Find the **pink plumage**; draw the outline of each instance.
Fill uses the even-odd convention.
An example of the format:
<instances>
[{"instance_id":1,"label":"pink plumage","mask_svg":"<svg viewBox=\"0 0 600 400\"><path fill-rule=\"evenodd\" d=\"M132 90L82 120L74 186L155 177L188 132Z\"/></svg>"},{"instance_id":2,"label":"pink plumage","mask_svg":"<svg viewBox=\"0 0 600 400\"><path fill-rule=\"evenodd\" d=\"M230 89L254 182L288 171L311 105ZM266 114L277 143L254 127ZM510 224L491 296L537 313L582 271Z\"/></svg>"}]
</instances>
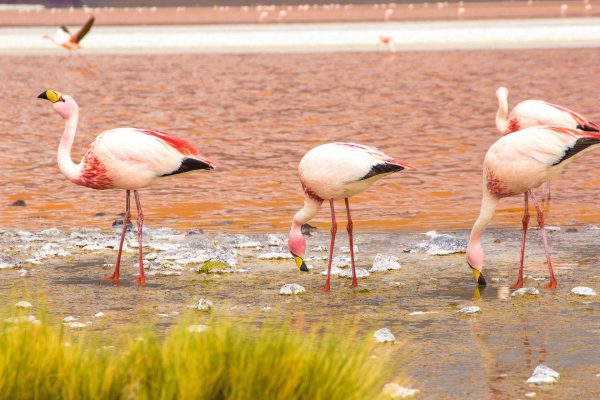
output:
<instances>
[{"instance_id":1,"label":"pink plumage","mask_svg":"<svg viewBox=\"0 0 600 400\"><path fill-rule=\"evenodd\" d=\"M120 272L120 262L124 238L130 219L130 191L133 190L138 213L139 262L140 275L136 282L142 286L145 282L142 252L142 235L143 215L137 190L151 185L154 181L163 177L199 169L214 169L216 163L201 155L196 148L184 140L164 132L149 129L119 128L100 133L88 147L80 163L73 163L70 154L76 131L78 120L78 106L72 97L51 91L47 91L37 96L52 101L54 110L65 120L65 129L59 145L57 159L59 168L66 177L76 184L98 190L113 189L126 189L126 209L122 234L114 274L106 278L118 283ZM52 99L47 96L50 92Z\"/></svg>"}]
</instances>

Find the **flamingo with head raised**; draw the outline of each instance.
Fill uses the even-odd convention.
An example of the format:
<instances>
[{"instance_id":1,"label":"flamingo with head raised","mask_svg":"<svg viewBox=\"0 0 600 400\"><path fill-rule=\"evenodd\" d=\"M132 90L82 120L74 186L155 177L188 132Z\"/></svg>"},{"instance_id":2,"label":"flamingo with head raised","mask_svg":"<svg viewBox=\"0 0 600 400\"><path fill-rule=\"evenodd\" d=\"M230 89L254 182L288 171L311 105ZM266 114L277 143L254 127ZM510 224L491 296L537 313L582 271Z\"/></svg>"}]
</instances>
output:
<instances>
[{"instance_id":1,"label":"flamingo with head raised","mask_svg":"<svg viewBox=\"0 0 600 400\"><path fill-rule=\"evenodd\" d=\"M48 39L60 46L68 50L70 55L73 50L77 50L81 48L80 42L86 35L90 30L96 18L92 16L86 22L75 34L71 34L71 33L65 25L61 25L60 27L53 36L47 34L42 36L43 38Z\"/></svg>"},{"instance_id":2,"label":"flamingo with head raised","mask_svg":"<svg viewBox=\"0 0 600 400\"><path fill-rule=\"evenodd\" d=\"M65 129L58 149L57 160L60 171L71 181L76 184L98 190L113 189L126 189L126 207L116 264L113 274L105 279L118 282L120 273L120 263L124 238L130 219L130 191L133 191L138 213L139 277L135 282L140 285L146 284L143 266L142 237L143 215L138 190L148 186L160 178L199 169L214 169L216 163L199 154L196 148L184 140L163 132L148 129L126 128L118 128L100 133L90 145L78 165L73 162L70 155L79 117L78 106L73 98L52 90L46 90L37 97L51 101L55 111L65 120Z\"/></svg>"},{"instance_id":3,"label":"flamingo with head raised","mask_svg":"<svg viewBox=\"0 0 600 400\"><path fill-rule=\"evenodd\" d=\"M353 225L350 212L349 198L365 190L376 181L387 175L410 167L407 163L395 159L372 147L351 143L330 143L315 147L305 154L299 165L299 174L305 198L303 208L294 215L288 241L288 247L294 258L299 269L306 272L308 269L304 261L306 250L306 242L301 231L301 226L309 221L315 216L324 200L329 200L331 212L331 239L326 282L322 290L329 291L332 259L337 228L334 206L334 200L344 199L347 212L347 230L349 237L352 273L352 286L356 287L357 283L354 258L353 235Z\"/></svg>"},{"instance_id":4,"label":"flamingo with head raised","mask_svg":"<svg viewBox=\"0 0 600 400\"><path fill-rule=\"evenodd\" d=\"M518 288L523 287L523 271L525 244L529 218L528 201L531 197L537 212L537 218L543 241L550 277L550 284L545 287L553 290L557 284L554 274L545 231L543 212L534 194L533 189L548 181L558 174L569 164L600 143L600 133L567 128L560 126L542 126L528 128L503 136L490 147L485 157L483 167L483 196L480 214L473 226L466 254L468 263L472 270L476 282L481 285L487 284L481 273L483 266L483 252L481 244L481 237L488 225L492 221L499 200L506 197L524 194L524 210L521 254L518 280L511 287Z\"/></svg>"}]
</instances>

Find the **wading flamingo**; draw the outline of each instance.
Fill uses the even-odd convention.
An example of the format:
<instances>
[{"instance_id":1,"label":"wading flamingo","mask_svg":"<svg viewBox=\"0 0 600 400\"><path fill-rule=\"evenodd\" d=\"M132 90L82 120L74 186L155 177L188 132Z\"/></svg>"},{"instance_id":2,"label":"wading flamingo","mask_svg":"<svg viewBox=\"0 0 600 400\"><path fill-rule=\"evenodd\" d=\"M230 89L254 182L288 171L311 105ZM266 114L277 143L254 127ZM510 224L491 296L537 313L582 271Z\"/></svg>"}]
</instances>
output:
<instances>
[{"instance_id":1,"label":"wading flamingo","mask_svg":"<svg viewBox=\"0 0 600 400\"><path fill-rule=\"evenodd\" d=\"M304 262L306 243L301 231L301 226L309 221L315 216L324 200L328 200L330 205L332 222L327 277L323 291L330 291L330 277L335 238L337 229L334 207L334 200L344 199L347 212L347 230L349 238L352 272L352 286L357 287L354 257L353 238L353 225L350 213L349 198L363 191L376 181L385 176L411 167L402 161L390 157L377 149L367 146L350 143L330 143L315 147L306 153L299 164L299 175L304 193L304 207L296 213L293 219L288 241L288 247L299 269L305 272L309 270Z\"/></svg>"},{"instance_id":2,"label":"wading flamingo","mask_svg":"<svg viewBox=\"0 0 600 400\"><path fill-rule=\"evenodd\" d=\"M60 46L68 50L70 55L73 50L77 50L81 48L79 43L83 38L88 33L92 26L96 18L92 16L86 22L75 34L71 34L67 27L63 25L59 28L53 36L47 34L42 36L43 38L48 39Z\"/></svg>"},{"instance_id":3,"label":"wading flamingo","mask_svg":"<svg viewBox=\"0 0 600 400\"><path fill-rule=\"evenodd\" d=\"M159 178L199 169L214 169L216 163L200 155L197 149L182 139L155 130L130 128L118 128L100 133L87 149L80 163L76 165L71 159L71 148L75 137L78 120L78 106L72 97L52 90L46 90L37 97L53 102L53 108L65 121L65 129L60 142L57 157L59 169L71 181L76 184L99 190L112 189L126 189L126 207L115 269L112 275L104 278L115 282L119 280L122 249L125 235L130 219L130 191L133 190L138 214L139 278L134 282L139 285L145 285L143 264L142 235L143 215L138 190L151 184Z\"/></svg>"},{"instance_id":4,"label":"wading flamingo","mask_svg":"<svg viewBox=\"0 0 600 400\"><path fill-rule=\"evenodd\" d=\"M493 218L498 203L501 198L518 195L524 193L524 209L521 254L518 280L510 287L517 288L523 287L523 267L526 236L529 219L528 198L532 199L537 212L537 218L544 246L550 277L550 284L545 287L553 290L557 284L553 271L545 230L543 212L534 194L533 189L548 181L558 174L569 164L600 143L600 133L567 128L559 126L541 126L528 128L503 136L490 147L485 157L483 165L483 197L479 216L473 226L466 254L468 264L471 268L476 282L481 285L487 284L481 273L483 266L483 254L480 239L486 228Z\"/></svg>"},{"instance_id":5,"label":"wading flamingo","mask_svg":"<svg viewBox=\"0 0 600 400\"><path fill-rule=\"evenodd\" d=\"M508 113L508 89L504 87L499 87L496 92L496 96L498 101L498 108L496 116L496 126L500 133L504 135L530 127L547 125L558 126L562 126L573 129L600 132L600 125L580 114L563 106L557 105L541 100L526 100L519 103ZM542 196L544 201L550 201L550 193L549 184L545 183L542 186Z\"/></svg>"}]
</instances>

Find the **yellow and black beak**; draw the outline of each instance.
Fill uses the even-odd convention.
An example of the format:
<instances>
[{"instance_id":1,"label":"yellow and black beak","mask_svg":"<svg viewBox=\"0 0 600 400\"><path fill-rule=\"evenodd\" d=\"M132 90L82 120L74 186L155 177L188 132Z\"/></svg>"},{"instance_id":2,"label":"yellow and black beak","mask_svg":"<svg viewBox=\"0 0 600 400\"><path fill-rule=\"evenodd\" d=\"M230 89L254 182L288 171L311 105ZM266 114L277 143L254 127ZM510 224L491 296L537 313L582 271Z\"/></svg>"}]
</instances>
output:
<instances>
[{"instance_id":1,"label":"yellow and black beak","mask_svg":"<svg viewBox=\"0 0 600 400\"><path fill-rule=\"evenodd\" d=\"M61 93L53 90L46 90L36 97L43 99L49 100L51 103L55 103L59 101L65 102L63 101L65 101Z\"/></svg>"},{"instance_id":2,"label":"yellow and black beak","mask_svg":"<svg viewBox=\"0 0 600 400\"><path fill-rule=\"evenodd\" d=\"M472 272L476 283L479 285L483 286L487 285L487 283L484 277L480 271L476 269L471 267Z\"/></svg>"},{"instance_id":3,"label":"yellow and black beak","mask_svg":"<svg viewBox=\"0 0 600 400\"><path fill-rule=\"evenodd\" d=\"M294 255L294 259L298 268L302 271L304 272L308 272L308 268L305 263L303 259L301 257Z\"/></svg>"}]
</instances>

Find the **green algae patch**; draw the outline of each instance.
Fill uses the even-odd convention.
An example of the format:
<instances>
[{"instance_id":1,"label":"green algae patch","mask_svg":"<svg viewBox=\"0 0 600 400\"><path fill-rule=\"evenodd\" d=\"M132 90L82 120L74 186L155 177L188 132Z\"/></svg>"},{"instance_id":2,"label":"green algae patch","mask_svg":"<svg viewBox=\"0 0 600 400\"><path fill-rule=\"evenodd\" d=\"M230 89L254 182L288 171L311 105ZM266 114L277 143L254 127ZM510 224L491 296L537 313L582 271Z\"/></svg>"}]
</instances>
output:
<instances>
[{"instance_id":1,"label":"green algae patch","mask_svg":"<svg viewBox=\"0 0 600 400\"><path fill-rule=\"evenodd\" d=\"M214 261L210 260L212 261L207 261L202 264L198 269L197 272L200 273L222 273L231 268L226 264L218 261Z\"/></svg>"}]
</instances>

